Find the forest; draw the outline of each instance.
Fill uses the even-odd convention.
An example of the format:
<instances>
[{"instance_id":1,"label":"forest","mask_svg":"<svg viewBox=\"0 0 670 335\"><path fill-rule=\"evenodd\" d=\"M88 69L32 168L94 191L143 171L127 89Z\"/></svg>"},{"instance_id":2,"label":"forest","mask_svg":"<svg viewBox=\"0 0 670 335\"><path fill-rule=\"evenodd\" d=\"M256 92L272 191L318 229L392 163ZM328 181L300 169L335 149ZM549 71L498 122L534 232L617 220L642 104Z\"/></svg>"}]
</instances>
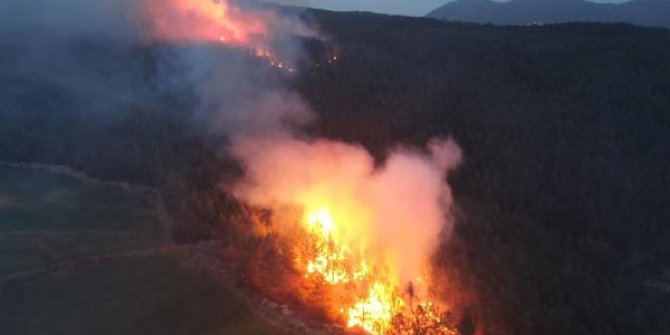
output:
<instances>
[{"instance_id":1,"label":"forest","mask_svg":"<svg viewBox=\"0 0 670 335\"><path fill-rule=\"evenodd\" d=\"M445 243L434 261L446 268L457 269L460 284L474 295L460 324L464 334L479 328L488 334L670 334L670 293L650 284L670 280L670 103L670 31L619 24L565 24L525 27L480 25L360 13L311 11L301 14L318 24L339 56L336 63L320 66L303 65L299 75L288 80L318 114L317 123L303 132L364 145L380 160L398 143L419 144L436 135L451 135L464 151L464 164L449 178L458 207L456 229L450 241ZM218 152L218 144L188 119L193 102L190 96L170 96L156 89L142 106L129 103L113 113L81 113L95 104L95 100L75 99L55 85L13 75L13 54L0 51L0 76L4 79L0 97L0 160L65 164L103 179L147 185L157 188L181 224L173 229L173 237L182 244L231 234L231 220L245 209L219 187L220 181L234 180L242 171L235 161ZM117 52L102 41L81 41L70 46L79 63L101 73L110 72L116 62L139 68L139 80L152 87L156 56L162 47L139 47L127 52Z\"/></svg>"}]
</instances>

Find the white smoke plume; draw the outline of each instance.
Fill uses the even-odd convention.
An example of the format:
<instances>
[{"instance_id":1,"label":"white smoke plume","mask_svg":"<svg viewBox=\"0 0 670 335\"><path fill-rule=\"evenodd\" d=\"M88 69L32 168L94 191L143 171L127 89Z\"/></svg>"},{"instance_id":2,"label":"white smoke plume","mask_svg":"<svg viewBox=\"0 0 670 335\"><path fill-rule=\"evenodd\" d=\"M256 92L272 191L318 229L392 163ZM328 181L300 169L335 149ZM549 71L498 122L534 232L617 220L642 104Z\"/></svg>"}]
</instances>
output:
<instances>
[{"instance_id":1,"label":"white smoke plume","mask_svg":"<svg viewBox=\"0 0 670 335\"><path fill-rule=\"evenodd\" d=\"M255 204L271 207L277 204L297 204L303 206L329 207L338 220L350 222L341 222L339 234L347 241L353 241L366 246L371 256L384 258L386 264L397 267L392 271L399 274L402 281L409 282L422 274L430 256L439 245L441 233L449 234L453 224L448 215L453 200L446 179L447 172L457 166L461 159L461 152L452 140L436 139L430 143L428 151L405 148L398 149L390 154L382 166L376 168L372 156L360 146L325 140L303 141L288 137L276 138L239 138L233 142L231 150L234 156L245 164L247 178L234 189L235 194L242 199Z\"/></svg>"},{"instance_id":2,"label":"white smoke plume","mask_svg":"<svg viewBox=\"0 0 670 335\"><path fill-rule=\"evenodd\" d=\"M196 97L194 120L212 134L226 137L230 146L222 149L237 158L246 169L245 177L230 190L241 200L257 205L273 207L278 204L330 207L342 226L340 234L347 240L358 240L372 257L383 259L404 282L416 278L440 242L440 233L450 233L452 222L449 215L453 203L446 175L461 161L461 152L453 140L435 139L424 148L401 147L389 153L382 166L376 166L370 154L361 146L334 141L315 139L300 139L294 135L296 129L313 121L316 115L296 92L291 91L285 83L291 78L283 70L298 63L302 53L293 36L319 36L317 32L298 18L252 2L225 0L214 1L158 0L129 1L121 0L83 1L11 0L0 5L0 16L3 20L2 44L26 57L1 56L0 70L19 78L38 78L71 92L90 104L110 113L124 103L141 101L147 97L148 86L155 85L169 92L186 88ZM157 66L157 77L148 82L141 71L127 66L123 59L102 59L106 72L88 68L68 58L70 41L81 40L108 42L131 55L135 49L163 45L174 46L153 52Z\"/></svg>"}]
</instances>

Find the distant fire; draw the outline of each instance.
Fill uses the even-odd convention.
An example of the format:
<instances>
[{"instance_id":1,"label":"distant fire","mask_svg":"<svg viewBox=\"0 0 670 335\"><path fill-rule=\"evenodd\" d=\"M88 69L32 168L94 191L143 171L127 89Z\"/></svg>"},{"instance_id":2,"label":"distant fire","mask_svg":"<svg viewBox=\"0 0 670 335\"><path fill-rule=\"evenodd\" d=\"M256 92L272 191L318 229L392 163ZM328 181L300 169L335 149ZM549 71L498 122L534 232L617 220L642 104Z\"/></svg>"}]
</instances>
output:
<instances>
[{"instance_id":1,"label":"distant fire","mask_svg":"<svg viewBox=\"0 0 670 335\"><path fill-rule=\"evenodd\" d=\"M269 39L270 33L266 24L266 13L254 11L246 11L227 0L219 1L207 0L203 1L181 0L156 1L149 2L149 9L151 14L154 32L157 36L169 40L200 41L220 41L231 46L247 46L254 47L267 46Z\"/></svg>"},{"instance_id":2,"label":"distant fire","mask_svg":"<svg viewBox=\"0 0 670 335\"><path fill-rule=\"evenodd\" d=\"M147 0L147 7L154 36L160 39L172 41L221 43L227 46L248 51L252 55L267 60L271 66L293 72L293 65L274 51L274 45L277 38L277 30L299 36L313 36L314 32L305 26L290 20L285 20L273 10L252 7L252 2L243 5L234 0Z\"/></svg>"}]
</instances>

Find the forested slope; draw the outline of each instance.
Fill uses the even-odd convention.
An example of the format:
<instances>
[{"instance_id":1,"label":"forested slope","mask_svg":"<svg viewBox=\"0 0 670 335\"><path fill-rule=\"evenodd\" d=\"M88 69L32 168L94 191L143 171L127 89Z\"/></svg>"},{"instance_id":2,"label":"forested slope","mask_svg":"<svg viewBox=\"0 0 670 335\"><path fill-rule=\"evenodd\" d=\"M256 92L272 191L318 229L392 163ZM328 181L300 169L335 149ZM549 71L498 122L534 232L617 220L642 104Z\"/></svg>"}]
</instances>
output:
<instances>
[{"instance_id":1,"label":"forested slope","mask_svg":"<svg viewBox=\"0 0 670 335\"><path fill-rule=\"evenodd\" d=\"M363 144L381 159L387 150L401 143L420 143L437 134L452 135L464 150L465 163L450 179L460 211L455 235L437 258L442 265L458 271L463 287L475 296L468 308L471 321L492 334L664 334L670 330L668 293L646 283L662 281L670 263L670 209L670 88L670 32L662 29L647 29L624 25L574 24L533 27L496 27L367 14L317 11L309 13L331 37L341 57L331 66L307 67L292 82L321 117L308 132ZM240 171L189 120L189 96L178 97L152 92L154 99L142 104L125 104L111 116L83 121L78 110L86 110L87 102L72 103L71 93L28 78L3 75L2 100L8 102L0 105L0 159L66 163L100 177L155 185L163 191L169 206L186 217L188 225L178 227L173 235L182 242L212 237L239 206L217 187L222 178L232 178ZM120 65L142 68L129 82L152 90L156 49L142 48L97 62L97 53L110 54L100 41L79 45L72 55L88 61L96 73ZM0 73L13 74L11 53L0 53Z\"/></svg>"}]
</instances>

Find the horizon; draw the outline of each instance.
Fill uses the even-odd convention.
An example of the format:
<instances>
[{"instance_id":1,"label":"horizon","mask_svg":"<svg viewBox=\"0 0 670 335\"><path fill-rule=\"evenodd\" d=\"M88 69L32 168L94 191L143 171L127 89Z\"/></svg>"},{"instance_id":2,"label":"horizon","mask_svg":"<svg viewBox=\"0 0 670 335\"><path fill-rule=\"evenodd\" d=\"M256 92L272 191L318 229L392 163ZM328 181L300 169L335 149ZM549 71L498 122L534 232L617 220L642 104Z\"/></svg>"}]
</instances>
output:
<instances>
[{"instance_id":1,"label":"horizon","mask_svg":"<svg viewBox=\"0 0 670 335\"><path fill-rule=\"evenodd\" d=\"M454 0L416 0L411 2L406 0L268 0L274 3L296 6L337 11L362 11L383 14L398 15L420 17L427 15L431 11ZM621 3L630 1L632 0L584 0L597 3ZM497 2L507 2L512 0L491 0Z\"/></svg>"}]
</instances>

